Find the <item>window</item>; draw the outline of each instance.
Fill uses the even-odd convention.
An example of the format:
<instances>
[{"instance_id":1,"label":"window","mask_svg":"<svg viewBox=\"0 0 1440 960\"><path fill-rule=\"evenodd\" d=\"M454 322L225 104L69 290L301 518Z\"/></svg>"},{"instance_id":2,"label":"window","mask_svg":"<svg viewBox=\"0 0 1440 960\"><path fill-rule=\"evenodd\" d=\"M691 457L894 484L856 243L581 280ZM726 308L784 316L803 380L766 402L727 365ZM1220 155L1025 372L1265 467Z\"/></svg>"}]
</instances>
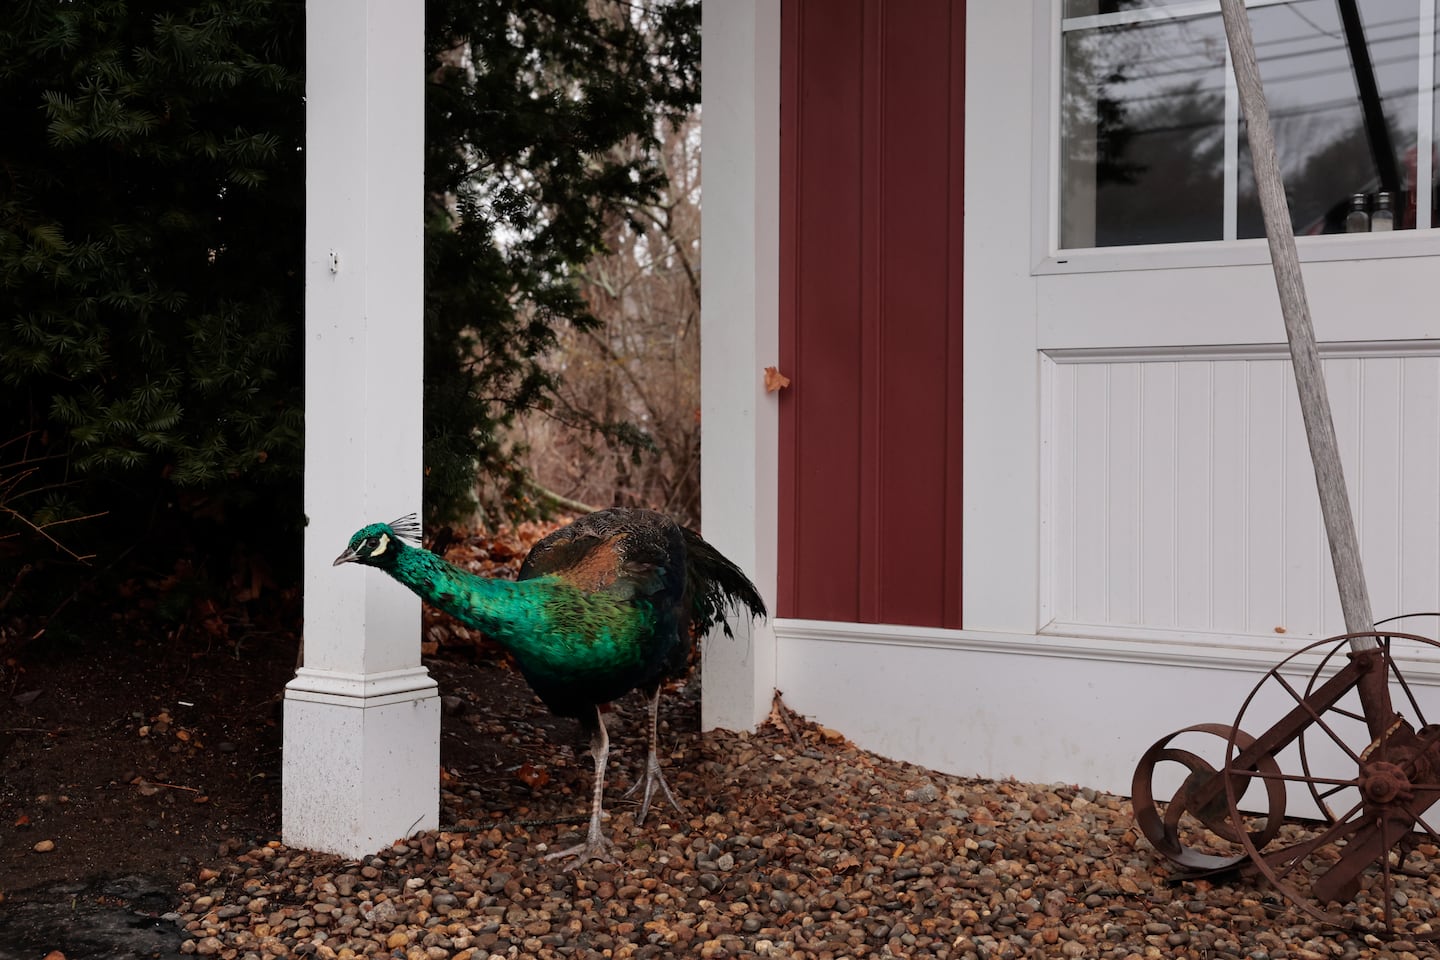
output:
<instances>
[{"instance_id":1,"label":"window","mask_svg":"<svg viewBox=\"0 0 1440 960\"><path fill-rule=\"evenodd\" d=\"M1263 237L1264 230L1218 0L1061 0L1059 45L1058 214L1054 244L1064 250ZM1436 225L1435 152L1436 0L1249 0L1249 13L1296 234L1308 235L1377 230L1428 230Z\"/></svg>"}]
</instances>

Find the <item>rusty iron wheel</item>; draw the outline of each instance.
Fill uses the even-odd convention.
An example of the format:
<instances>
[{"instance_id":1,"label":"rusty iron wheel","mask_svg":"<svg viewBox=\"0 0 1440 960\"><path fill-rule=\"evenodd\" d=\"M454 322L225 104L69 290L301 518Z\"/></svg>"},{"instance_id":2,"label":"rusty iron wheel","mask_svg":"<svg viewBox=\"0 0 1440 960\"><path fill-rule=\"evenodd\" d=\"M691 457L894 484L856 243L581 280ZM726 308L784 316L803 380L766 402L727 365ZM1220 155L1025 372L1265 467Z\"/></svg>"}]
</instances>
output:
<instances>
[{"instance_id":1,"label":"rusty iron wheel","mask_svg":"<svg viewBox=\"0 0 1440 960\"><path fill-rule=\"evenodd\" d=\"M1440 728L1429 723L1421 699L1428 695L1434 712L1440 705L1434 686L1440 679L1440 644L1418 635L1374 632L1342 635L1305 646L1265 674L1242 704L1234 727L1270 725L1258 736L1268 764L1245 752L1255 743L1232 735L1227 742L1223 783L1232 824L1249 822L1242 810L1244 792L1257 780L1305 789L1317 819L1290 821L1276 842L1264 849L1244 834L1236 834L1254 866L1280 895L1323 924L1415 939L1440 938L1440 931L1429 929L1429 919L1440 913L1439 874L1431 864L1440 854ZM1352 653L1351 640L1374 639L1376 649ZM1426 676L1430 690L1406 678L1404 668ZM1300 774L1279 774L1273 765L1289 765L1296 759ZM1408 919L1397 922L1396 905L1405 905Z\"/></svg>"},{"instance_id":2,"label":"rusty iron wheel","mask_svg":"<svg viewBox=\"0 0 1440 960\"><path fill-rule=\"evenodd\" d=\"M1275 836L1284 820L1286 794L1276 766L1264 785L1266 808L1262 815L1247 817L1238 829L1219 779L1219 768L1189 747L1191 742L1211 737L1248 745L1253 739L1237 729L1221 724L1199 724L1175 732L1154 743L1139 760L1132 781L1132 805L1138 827L1158 851L1192 874L1212 874L1234 869L1247 861L1248 853L1239 836L1243 831L1254 848L1263 848ZM1163 806L1156 800L1157 789L1183 778ZM1265 770L1270 771L1274 764L1262 761Z\"/></svg>"}]
</instances>

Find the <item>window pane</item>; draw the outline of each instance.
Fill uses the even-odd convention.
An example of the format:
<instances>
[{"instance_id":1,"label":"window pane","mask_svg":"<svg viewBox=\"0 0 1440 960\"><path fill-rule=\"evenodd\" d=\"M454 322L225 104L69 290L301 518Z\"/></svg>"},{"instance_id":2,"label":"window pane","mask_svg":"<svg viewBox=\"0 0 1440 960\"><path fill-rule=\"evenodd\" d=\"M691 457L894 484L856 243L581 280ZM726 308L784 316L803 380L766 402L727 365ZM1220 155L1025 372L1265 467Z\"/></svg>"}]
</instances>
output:
<instances>
[{"instance_id":1,"label":"window pane","mask_svg":"<svg viewBox=\"0 0 1440 960\"><path fill-rule=\"evenodd\" d=\"M1221 19L1217 16L1068 31L1063 36L1060 247L1069 248L1221 239L1223 223L1223 148L1225 41Z\"/></svg>"},{"instance_id":2,"label":"window pane","mask_svg":"<svg viewBox=\"0 0 1440 960\"><path fill-rule=\"evenodd\" d=\"M1388 0L1358 4L1377 98L1361 97L1365 87L1352 62L1336 0L1299 0L1250 10L1256 49L1296 234L1343 233L1354 195L1364 194L1367 211L1374 212L1381 192L1388 194L1395 229L1413 227L1413 166L1417 129L1418 0ZM1240 237L1263 237L1264 229L1243 122L1240 141L1238 231ZM1367 127L1367 109L1373 111L1374 127Z\"/></svg>"}]
</instances>

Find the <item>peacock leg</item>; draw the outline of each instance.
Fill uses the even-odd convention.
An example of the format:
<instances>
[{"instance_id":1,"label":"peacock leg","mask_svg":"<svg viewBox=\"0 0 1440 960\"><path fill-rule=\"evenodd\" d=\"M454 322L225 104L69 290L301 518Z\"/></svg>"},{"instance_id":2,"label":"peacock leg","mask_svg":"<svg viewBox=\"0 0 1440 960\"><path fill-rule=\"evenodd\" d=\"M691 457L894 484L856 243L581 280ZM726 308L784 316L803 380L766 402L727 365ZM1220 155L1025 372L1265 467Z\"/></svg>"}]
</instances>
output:
<instances>
[{"instance_id":1,"label":"peacock leg","mask_svg":"<svg viewBox=\"0 0 1440 960\"><path fill-rule=\"evenodd\" d=\"M595 770L590 820L586 838L583 842L564 849L546 854L543 859L550 860L579 855L575 861L566 865L565 870L569 871L582 862L594 859L614 862L615 858L611 851L612 843L603 833L602 828L604 783L609 751L609 741L603 718L597 706L595 713L596 725L592 731L590 751L595 763Z\"/></svg>"},{"instance_id":2,"label":"peacock leg","mask_svg":"<svg viewBox=\"0 0 1440 960\"><path fill-rule=\"evenodd\" d=\"M644 823L655 789L658 786L665 797L676 811L683 813L664 777L657 755L658 723L658 706L661 687L657 684L648 697L648 747L645 774L625 792L624 797L629 797L643 784L644 788L637 823Z\"/></svg>"}]
</instances>

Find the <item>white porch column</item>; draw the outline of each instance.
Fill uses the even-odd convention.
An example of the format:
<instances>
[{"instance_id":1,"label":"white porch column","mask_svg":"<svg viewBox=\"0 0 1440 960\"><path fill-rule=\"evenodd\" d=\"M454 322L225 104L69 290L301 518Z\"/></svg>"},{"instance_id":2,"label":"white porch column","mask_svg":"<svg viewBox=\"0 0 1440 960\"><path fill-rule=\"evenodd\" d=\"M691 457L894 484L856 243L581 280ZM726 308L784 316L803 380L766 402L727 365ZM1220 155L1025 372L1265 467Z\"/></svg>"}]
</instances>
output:
<instances>
[{"instance_id":1,"label":"white porch column","mask_svg":"<svg viewBox=\"0 0 1440 960\"><path fill-rule=\"evenodd\" d=\"M419 509L421 500L423 87L423 0L307 0L306 417L304 589L305 663L287 687L284 714L283 833L286 844L358 858L437 823L439 714L436 685L419 661L419 600L376 570L331 566L355 530L371 521L388 521Z\"/></svg>"},{"instance_id":2,"label":"white porch column","mask_svg":"<svg viewBox=\"0 0 1440 960\"><path fill-rule=\"evenodd\" d=\"M750 574L773 612L777 576L778 422L776 398L763 392L763 367L778 363L780 3L776 0L705 0L702 6L704 197L702 220L702 496L704 537ZM777 674L774 628L768 623L740 630L733 641L716 632L703 645L703 728L752 729L765 719L770 709Z\"/></svg>"}]
</instances>

